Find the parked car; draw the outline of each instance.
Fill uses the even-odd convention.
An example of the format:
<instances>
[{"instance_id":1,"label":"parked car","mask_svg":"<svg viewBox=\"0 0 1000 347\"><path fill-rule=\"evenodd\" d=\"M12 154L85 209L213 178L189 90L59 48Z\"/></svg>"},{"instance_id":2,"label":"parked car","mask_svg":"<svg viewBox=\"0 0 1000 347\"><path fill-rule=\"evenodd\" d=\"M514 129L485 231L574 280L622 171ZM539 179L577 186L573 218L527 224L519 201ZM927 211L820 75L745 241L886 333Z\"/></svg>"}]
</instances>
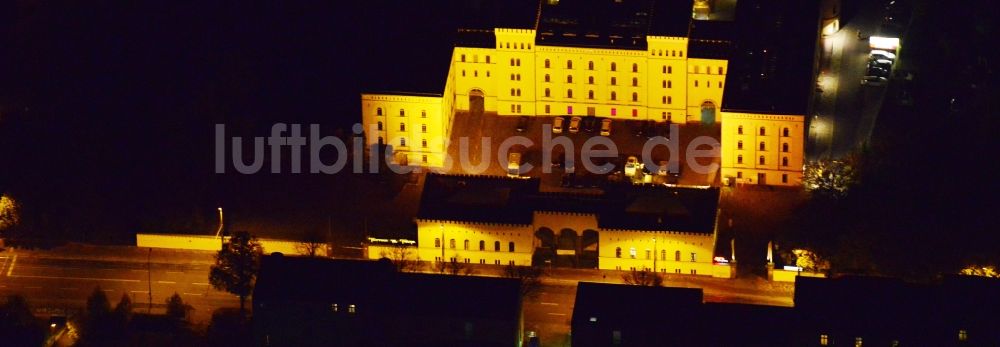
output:
<instances>
[{"instance_id":1,"label":"parked car","mask_svg":"<svg viewBox=\"0 0 1000 347\"><path fill-rule=\"evenodd\" d=\"M601 122L600 135L605 136L610 136L611 130L611 126L612 120L610 119L603 119Z\"/></svg>"},{"instance_id":2,"label":"parked car","mask_svg":"<svg viewBox=\"0 0 1000 347\"><path fill-rule=\"evenodd\" d=\"M629 156L624 167L624 172L626 176L633 177L637 173L640 166L638 159L634 156Z\"/></svg>"},{"instance_id":3,"label":"parked car","mask_svg":"<svg viewBox=\"0 0 1000 347\"><path fill-rule=\"evenodd\" d=\"M563 121L564 121L563 117L555 117L553 121L552 128L552 132L556 134L562 133L563 131Z\"/></svg>"},{"instance_id":4,"label":"parked car","mask_svg":"<svg viewBox=\"0 0 1000 347\"><path fill-rule=\"evenodd\" d=\"M529 121L529 117L527 116L521 116L518 121L516 129L517 132L523 132L527 129Z\"/></svg>"},{"instance_id":5,"label":"parked car","mask_svg":"<svg viewBox=\"0 0 1000 347\"><path fill-rule=\"evenodd\" d=\"M591 133L595 132L598 126L598 117L592 116L588 116L583 118L582 127L585 132Z\"/></svg>"},{"instance_id":6,"label":"parked car","mask_svg":"<svg viewBox=\"0 0 1000 347\"><path fill-rule=\"evenodd\" d=\"M508 156L508 165L507 172L508 170L507 176L514 178L520 176L521 160L521 153L511 152Z\"/></svg>"},{"instance_id":7,"label":"parked car","mask_svg":"<svg viewBox=\"0 0 1000 347\"><path fill-rule=\"evenodd\" d=\"M579 117L572 117L570 121L568 129L569 133L578 133L580 129L581 120L583 120Z\"/></svg>"},{"instance_id":8,"label":"parked car","mask_svg":"<svg viewBox=\"0 0 1000 347\"><path fill-rule=\"evenodd\" d=\"M662 176L666 176L668 173L668 162L666 161L660 161L659 160L658 165L657 175Z\"/></svg>"},{"instance_id":9,"label":"parked car","mask_svg":"<svg viewBox=\"0 0 1000 347\"><path fill-rule=\"evenodd\" d=\"M887 80L885 77L875 76L866 76L861 80L861 85L872 86L883 86L886 84Z\"/></svg>"}]
</instances>

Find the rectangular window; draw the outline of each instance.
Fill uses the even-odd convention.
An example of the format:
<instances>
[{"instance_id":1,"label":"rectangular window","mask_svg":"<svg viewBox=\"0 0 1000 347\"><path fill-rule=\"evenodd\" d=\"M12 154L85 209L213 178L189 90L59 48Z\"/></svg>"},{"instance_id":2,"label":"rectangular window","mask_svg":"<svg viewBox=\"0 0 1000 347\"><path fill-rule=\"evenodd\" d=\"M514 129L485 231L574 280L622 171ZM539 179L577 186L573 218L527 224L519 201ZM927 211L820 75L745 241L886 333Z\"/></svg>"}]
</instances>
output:
<instances>
[{"instance_id":1,"label":"rectangular window","mask_svg":"<svg viewBox=\"0 0 1000 347\"><path fill-rule=\"evenodd\" d=\"M616 116L616 108L611 108L611 116Z\"/></svg>"},{"instance_id":2,"label":"rectangular window","mask_svg":"<svg viewBox=\"0 0 1000 347\"><path fill-rule=\"evenodd\" d=\"M691 252L690 255L690 261L692 262L696 262L696 254L695 252Z\"/></svg>"},{"instance_id":3,"label":"rectangular window","mask_svg":"<svg viewBox=\"0 0 1000 347\"><path fill-rule=\"evenodd\" d=\"M782 174L782 183L788 183L788 175L786 174Z\"/></svg>"},{"instance_id":4,"label":"rectangular window","mask_svg":"<svg viewBox=\"0 0 1000 347\"><path fill-rule=\"evenodd\" d=\"M544 108L546 114L549 114L550 112L550 105L545 105Z\"/></svg>"},{"instance_id":5,"label":"rectangular window","mask_svg":"<svg viewBox=\"0 0 1000 347\"><path fill-rule=\"evenodd\" d=\"M568 115L572 115L573 114L573 110L572 106L567 106L567 113Z\"/></svg>"}]
</instances>

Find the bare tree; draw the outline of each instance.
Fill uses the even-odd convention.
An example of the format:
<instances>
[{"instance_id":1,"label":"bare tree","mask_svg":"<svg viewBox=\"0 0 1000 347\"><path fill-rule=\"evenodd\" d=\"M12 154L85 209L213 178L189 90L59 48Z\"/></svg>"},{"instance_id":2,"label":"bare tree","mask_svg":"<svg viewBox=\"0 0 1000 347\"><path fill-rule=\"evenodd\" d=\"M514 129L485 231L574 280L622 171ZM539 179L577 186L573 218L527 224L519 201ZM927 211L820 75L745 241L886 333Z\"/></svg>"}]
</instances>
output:
<instances>
[{"instance_id":1,"label":"bare tree","mask_svg":"<svg viewBox=\"0 0 1000 347\"><path fill-rule=\"evenodd\" d=\"M503 277L518 279L520 282L520 295L522 299L527 298L533 298L537 296L542 286L541 279L545 274L543 269L539 267L527 266L520 266L509 264L504 268Z\"/></svg>"},{"instance_id":2,"label":"bare tree","mask_svg":"<svg viewBox=\"0 0 1000 347\"><path fill-rule=\"evenodd\" d=\"M323 256L327 256L327 245L328 241L325 233L322 232L317 229L313 229L306 233L298 245L296 245L296 249L299 253L310 257Z\"/></svg>"},{"instance_id":3,"label":"bare tree","mask_svg":"<svg viewBox=\"0 0 1000 347\"><path fill-rule=\"evenodd\" d=\"M458 255L447 262L439 262L435 264L435 270L436 270L442 273L447 273L453 275L460 275L467 276L475 274L475 271L465 263L458 261Z\"/></svg>"},{"instance_id":4,"label":"bare tree","mask_svg":"<svg viewBox=\"0 0 1000 347\"><path fill-rule=\"evenodd\" d=\"M640 270L633 270L622 275L622 279L625 284L641 286L653 286L658 287L663 285L663 277L661 274L645 269Z\"/></svg>"},{"instance_id":5,"label":"bare tree","mask_svg":"<svg viewBox=\"0 0 1000 347\"><path fill-rule=\"evenodd\" d=\"M413 253L414 247L407 246L399 244L395 244L386 250L382 250L379 255L383 258L389 259L399 272L416 272L421 270L423 266L416 258Z\"/></svg>"}]
</instances>

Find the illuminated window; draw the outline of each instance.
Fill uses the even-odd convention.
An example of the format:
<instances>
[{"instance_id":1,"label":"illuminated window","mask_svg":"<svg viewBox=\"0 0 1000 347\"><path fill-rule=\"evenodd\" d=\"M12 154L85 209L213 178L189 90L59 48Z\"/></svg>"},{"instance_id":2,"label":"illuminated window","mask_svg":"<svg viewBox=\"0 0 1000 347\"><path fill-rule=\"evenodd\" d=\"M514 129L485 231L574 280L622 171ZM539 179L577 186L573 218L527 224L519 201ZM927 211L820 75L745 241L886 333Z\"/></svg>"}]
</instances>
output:
<instances>
[{"instance_id":1,"label":"illuminated window","mask_svg":"<svg viewBox=\"0 0 1000 347\"><path fill-rule=\"evenodd\" d=\"M681 256L681 252L678 250L676 251L675 252L675 261L680 261Z\"/></svg>"},{"instance_id":2,"label":"illuminated window","mask_svg":"<svg viewBox=\"0 0 1000 347\"><path fill-rule=\"evenodd\" d=\"M759 145L759 150L761 151L765 151L766 145L765 147L765 142L760 142Z\"/></svg>"},{"instance_id":3,"label":"illuminated window","mask_svg":"<svg viewBox=\"0 0 1000 347\"><path fill-rule=\"evenodd\" d=\"M765 165L765 158L764 156L760 156L759 159L759 165Z\"/></svg>"},{"instance_id":4,"label":"illuminated window","mask_svg":"<svg viewBox=\"0 0 1000 347\"><path fill-rule=\"evenodd\" d=\"M694 73L696 74L700 73L700 66L695 65L694 68Z\"/></svg>"},{"instance_id":5,"label":"illuminated window","mask_svg":"<svg viewBox=\"0 0 1000 347\"><path fill-rule=\"evenodd\" d=\"M610 66L610 70L612 71L616 71L616 63L614 62L612 62Z\"/></svg>"},{"instance_id":6,"label":"illuminated window","mask_svg":"<svg viewBox=\"0 0 1000 347\"><path fill-rule=\"evenodd\" d=\"M348 313L356 313L357 309L356 305L352 304L348 306Z\"/></svg>"},{"instance_id":7,"label":"illuminated window","mask_svg":"<svg viewBox=\"0 0 1000 347\"><path fill-rule=\"evenodd\" d=\"M427 148L428 147L428 143L426 139L421 139L421 143L423 148Z\"/></svg>"},{"instance_id":8,"label":"illuminated window","mask_svg":"<svg viewBox=\"0 0 1000 347\"><path fill-rule=\"evenodd\" d=\"M789 129L787 128L783 128L782 132L782 136L784 137L788 137L789 135Z\"/></svg>"},{"instance_id":9,"label":"illuminated window","mask_svg":"<svg viewBox=\"0 0 1000 347\"><path fill-rule=\"evenodd\" d=\"M484 251L485 249L485 242L484 240L480 240L479 243L479 249L480 251Z\"/></svg>"},{"instance_id":10,"label":"illuminated window","mask_svg":"<svg viewBox=\"0 0 1000 347\"><path fill-rule=\"evenodd\" d=\"M567 98L572 98L573 96L572 90L570 89L568 89L567 92Z\"/></svg>"},{"instance_id":11,"label":"illuminated window","mask_svg":"<svg viewBox=\"0 0 1000 347\"><path fill-rule=\"evenodd\" d=\"M592 90L588 91L588 99L594 99L594 92L595 91Z\"/></svg>"},{"instance_id":12,"label":"illuminated window","mask_svg":"<svg viewBox=\"0 0 1000 347\"><path fill-rule=\"evenodd\" d=\"M635 247L630 247L629 253L631 258L636 258L637 252Z\"/></svg>"},{"instance_id":13,"label":"illuminated window","mask_svg":"<svg viewBox=\"0 0 1000 347\"><path fill-rule=\"evenodd\" d=\"M743 148L743 141L741 140L737 142L737 148L738 150L742 150Z\"/></svg>"},{"instance_id":14,"label":"illuminated window","mask_svg":"<svg viewBox=\"0 0 1000 347\"><path fill-rule=\"evenodd\" d=\"M465 241L464 239L463 248L464 250L468 250L469 248L469 241L467 238Z\"/></svg>"},{"instance_id":15,"label":"illuminated window","mask_svg":"<svg viewBox=\"0 0 1000 347\"><path fill-rule=\"evenodd\" d=\"M615 254L615 255L617 258L621 258L621 256L622 252L621 247L616 247Z\"/></svg>"},{"instance_id":16,"label":"illuminated window","mask_svg":"<svg viewBox=\"0 0 1000 347\"><path fill-rule=\"evenodd\" d=\"M743 133L743 127L744 126L740 125L737 130L738 134L742 135Z\"/></svg>"},{"instance_id":17,"label":"illuminated window","mask_svg":"<svg viewBox=\"0 0 1000 347\"><path fill-rule=\"evenodd\" d=\"M474 63L478 63L478 55L473 55L473 61Z\"/></svg>"},{"instance_id":18,"label":"illuminated window","mask_svg":"<svg viewBox=\"0 0 1000 347\"><path fill-rule=\"evenodd\" d=\"M401 131L405 131L405 123L400 123L399 130Z\"/></svg>"},{"instance_id":19,"label":"illuminated window","mask_svg":"<svg viewBox=\"0 0 1000 347\"><path fill-rule=\"evenodd\" d=\"M456 247L456 243L455 239L450 239L449 241L449 245L451 249L455 249Z\"/></svg>"},{"instance_id":20,"label":"illuminated window","mask_svg":"<svg viewBox=\"0 0 1000 347\"><path fill-rule=\"evenodd\" d=\"M759 135L761 136L765 136L766 134L765 128L764 127L760 127L759 130Z\"/></svg>"},{"instance_id":21,"label":"illuminated window","mask_svg":"<svg viewBox=\"0 0 1000 347\"><path fill-rule=\"evenodd\" d=\"M426 118L427 116L426 112L427 111L423 110L421 112L421 118Z\"/></svg>"},{"instance_id":22,"label":"illuminated window","mask_svg":"<svg viewBox=\"0 0 1000 347\"><path fill-rule=\"evenodd\" d=\"M567 78L567 83L573 83L573 80L572 75L568 75Z\"/></svg>"},{"instance_id":23,"label":"illuminated window","mask_svg":"<svg viewBox=\"0 0 1000 347\"><path fill-rule=\"evenodd\" d=\"M645 251L646 258L647 260L651 259L651 250L647 249Z\"/></svg>"},{"instance_id":24,"label":"illuminated window","mask_svg":"<svg viewBox=\"0 0 1000 347\"><path fill-rule=\"evenodd\" d=\"M610 97L611 100L616 100L616 92L612 91Z\"/></svg>"},{"instance_id":25,"label":"illuminated window","mask_svg":"<svg viewBox=\"0 0 1000 347\"><path fill-rule=\"evenodd\" d=\"M855 340L854 346L857 347L862 347L863 345L863 338L861 337L856 337Z\"/></svg>"},{"instance_id":26,"label":"illuminated window","mask_svg":"<svg viewBox=\"0 0 1000 347\"><path fill-rule=\"evenodd\" d=\"M690 254L690 261L692 262L696 262L696 254L698 253L692 252Z\"/></svg>"},{"instance_id":27,"label":"illuminated window","mask_svg":"<svg viewBox=\"0 0 1000 347\"><path fill-rule=\"evenodd\" d=\"M404 117L405 115L405 111L404 109L400 109L399 114L399 116Z\"/></svg>"},{"instance_id":28,"label":"illuminated window","mask_svg":"<svg viewBox=\"0 0 1000 347\"><path fill-rule=\"evenodd\" d=\"M440 238L435 238L434 241L435 248L437 248L441 247L441 242Z\"/></svg>"},{"instance_id":29,"label":"illuminated window","mask_svg":"<svg viewBox=\"0 0 1000 347\"><path fill-rule=\"evenodd\" d=\"M594 65L593 61L589 61L588 64L588 70L594 70Z\"/></svg>"},{"instance_id":30,"label":"illuminated window","mask_svg":"<svg viewBox=\"0 0 1000 347\"><path fill-rule=\"evenodd\" d=\"M427 125L422 123L421 128L422 133L426 133L427 131Z\"/></svg>"},{"instance_id":31,"label":"illuminated window","mask_svg":"<svg viewBox=\"0 0 1000 347\"><path fill-rule=\"evenodd\" d=\"M638 110L636 109L632 109L632 117L637 117L638 115Z\"/></svg>"},{"instance_id":32,"label":"illuminated window","mask_svg":"<svg viewBox=\"0 0 1000 347\"><path fill-rule=\"evenodd\" d=\"M968 339L968 335L967 330L966 330L963 329L958 331L958 340L961 341L967 341Z\"/></svg>"},{"instance_id":33,"label":"illuminated window","mask_svg":"<svg viewBox=\"0 0 1000 347\"><path fill-rule=\"evenodd\" d=\"M567 60L566 66L568 66L565 68L569 69L573 69L572 62L571 60Z\"/></svg>"},{"instance_id":34,"label":"illuminated window","mask_svg":"<svg viewBox=\"0 0 1000 347\"><path fill-rule=\"evenodd\" d=\"M381 107L377 108L376 112L377 116L381 116L383 115L383 111Z\"/></svg>"},{"instance_id":35,"label":"illuminated window","mask_svg":"<svg viewBox=\"0 0 1000 347\"><path fill-rule=\"evenodd\" d=\"M612 116L616 116L616 108L611 108L611 114ZM612 93L612 96L614 96L614 93Z\"/></svg>"},{"instance_id":36,"label":"illuminated window","mask_svg":"<svg viewBox=\"0 0 1000 347\"><path fill-rule=\"evenodd\" d=\"M667 254L666 250L661 250L660 259L661 260L666 262Z\"/></svg>"},{"instance_id":37,"label":"illuminated window","mask_svg":"<svg viewBox=\"0 0 1000 347\"><path fill-rule=\"evenodd\" d=\"M632 101L634 102L638 101L638 94L635 92L633 92L632 95Z\"/></svg>"},{"instance_id":38,"label":"illuminated window","mask_svg":"<svg viewBox=\"0 0 1000 347\"><path fill-rule=\"evenodd\" d=\"M331 304L331 311L334 312L338 312L339 310L339 305L337 304Z\"/></svg>"},{"instance_id":39,"label":"illuminated window","mask_svg":"<svg viewBox=\"0 0 1000 347\"><path fill-rule=\"evenodd\" d=\"M463 62L467 61L466 60L466 57L463 53L460 57L460 61Z\"/></svg>"},{"instance_id":40,"label":"illuminated window","mask_svg":"<svg viewBox=\"0 0 1000 347\"><path fill-rule=\"evenodd\" d=\"M406 139L404 138L400 138L400 147L405 147L406 145Z\"/></svg>"},{"instance_id":41,"label":"illuminated window","mask_svg":"<svg viewBox=\"0 0 1000 347\"><path fill-rule=\"evenodd\" d=\"M494 244L494 251L495 251L499 252L500 250L501 245L500 241L495 241Z\"/></svg>"},{"instance_id":42,"label":"illuminated window","mask_svg":"<svg viewBox=\"0 0 1000 347\"><path fill-rule=\"evenodd\" d=\"M611 85L617 85L617 81L616 77L611 77Z\"/></svg>"},{"instance_id":43,"label":"illuminated window","mask_svg":"<svg viewBox=\"0 0 1000 347\"><path fill-rule=\"evenodd\" d=\"M508 245L508 251L511 252L515 252L515 243L513 242L509 242Z\"/></svg>"},{"instance_id":44,"label":"illuminated window","mask_svg":"<svg viewBox=\"0 0 1000 347\"><path fill-rule=\"evenodd\" d=\"M787 152L789 151L789 147L788 143L784 143L783 145L782 143L782 152Z\"/></svg>"},{"instance_id":45,"label":"illuminated window","mask_svg":"<svg viewBox=\"0 0 1000 347\"><path fill-rule=\"evenodd\" d=\"M782 164L782 166L787 167L788 165L788 159L787 157L783 157L781 162Z\"/></svg>"},{"instance_id":46,"label":"illuminated window","mask_svg":"<svg viewBox=\"0 0 1000 347\"><path fill-rule=\"evenodd\" d=\"M635 63L633 63L632 68L632 72L637 73L638 71L638 65Z\"/></svg>"},{"instance_id":47,"label":"illuminated window","mask_svg":"<svg viewBox=\"0 0 1000 347\"><path fill-rule=\"evenodd\" d=\"M550 60L548 59L547 58L544 62L544 68L550 68Z\"/></svg>"},{"instance_id":48,"label":"illuminated window","mask_svg":"<svg viewBox=\"0 0 1000 347\"><path fill-rule=\"evenodd\" d=\"M545 74L544 77L544 81L546 82L550 82L550 76L549 74Z\"/></svg>"},{"instance_id":49,"label":"illuminated window","mask_svg":"<svg viewBox=\"0 0 1000 347\"><path fill-rule=\"evenodd\" d=\"M383 124L380 120L378 123L377 121L377 129L378 131L382 131L383 129Z\"/></svg>"},{"instance_id":50,"label":"illuminated window","mask_svg":"<svg viewBox=\"0 0 1000 347\"><path fill-rule=\"evenodd\" d=\"M737 164L742 164L743 162L743 157L742 155L738 155L737 158Z\"/></svg>"}]
</instances>

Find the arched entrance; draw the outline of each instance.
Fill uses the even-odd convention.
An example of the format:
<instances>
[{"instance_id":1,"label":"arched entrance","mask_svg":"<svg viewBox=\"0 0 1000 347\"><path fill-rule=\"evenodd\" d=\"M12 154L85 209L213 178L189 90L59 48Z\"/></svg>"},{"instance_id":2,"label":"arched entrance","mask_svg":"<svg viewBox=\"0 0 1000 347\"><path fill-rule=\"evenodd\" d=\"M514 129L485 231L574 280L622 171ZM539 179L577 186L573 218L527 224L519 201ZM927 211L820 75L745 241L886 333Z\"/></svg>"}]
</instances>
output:
<instances>
[{"instance_id":1,"label":"arched entrance","mask_svg":"<svg viewBox=\"0 0 1000 347\"><path fill-rule=\"evenodd\" d=\"M581 249L578 266L584 268L598 268L599 235L597 231L589 229L583 231L580 241Z\"/></svg>"},{"instance_id":2,"label":"arched entrance","mask_svg":"<svg viewBox=\"0 0 1000 347\"><path fill-rule=\"evenodd\" d=\"M704 125L711 125L715 123L716 115L716 108L715 104L711 101L704 101L701 106L701 123Z\"/></svg>"},{"instance_id":3,"label":"arched entrance","mask_svg":"<svg viewBox=\"0 0 1000 347\"><path fill-rule=\"evenodd\" d=\"M569 228L560 230L557 241L555 265L565 267L576 267L578 263L579 247L579 238L577 232Z\"/></svg>"},{"instance_id":4,"label":"arched entrance","mask_svg":"<svg viewBox=\"0 0 1000 347\"><path fill-rule=\"evenodd\" d=\"M471 114L476 115L480 115L484 112L485 108L485 94L482 90L478 89L472 89L469 93L469 110Z\"/></svg>"},{"instance_id":5,"label":"arched entrance","mask_svg":"<svg viewBox=\"0 0 1000 347\"><path fill-rule=\"evenodd\" d=\"M532 260L532 264L535 266L552 266L555 257L556 241L554 232L550 229L545 227L541 227L535 233L535 242L536 246L533 253Z\"/></svg>"}]
</instances>

